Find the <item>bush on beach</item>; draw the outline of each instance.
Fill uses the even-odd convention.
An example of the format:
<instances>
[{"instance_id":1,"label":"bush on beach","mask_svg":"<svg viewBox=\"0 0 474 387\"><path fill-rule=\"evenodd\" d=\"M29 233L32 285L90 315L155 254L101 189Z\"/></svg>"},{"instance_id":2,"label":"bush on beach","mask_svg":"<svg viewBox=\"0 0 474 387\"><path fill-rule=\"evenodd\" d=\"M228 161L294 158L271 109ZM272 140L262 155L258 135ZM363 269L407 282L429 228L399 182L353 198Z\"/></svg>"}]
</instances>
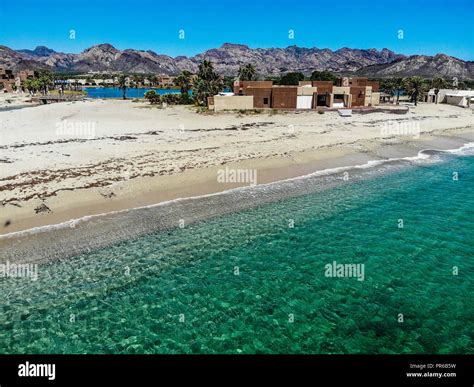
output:
<instances>
[{"instance_id":1,"label":"bush on beach","mask_svg":"<svg viewBox=\"0 0 474 387\"><path fill-rule=\"evenodd\" d=\"M187 94L176 94L170 93L161 95L157 94L154 90L150 90L145 93L144 98L148 100L152 105L163 103L170 105L192 104L194 102L191 96Z\"/></svg>"}]
</instances>

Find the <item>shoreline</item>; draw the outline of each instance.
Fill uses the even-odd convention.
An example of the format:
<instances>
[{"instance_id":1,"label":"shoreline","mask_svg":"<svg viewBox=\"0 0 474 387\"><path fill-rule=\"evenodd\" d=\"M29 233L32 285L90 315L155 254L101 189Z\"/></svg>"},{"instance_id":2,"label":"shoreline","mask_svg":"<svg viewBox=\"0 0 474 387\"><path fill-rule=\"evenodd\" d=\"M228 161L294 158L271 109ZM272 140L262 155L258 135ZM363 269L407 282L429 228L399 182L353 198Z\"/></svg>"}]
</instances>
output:
<instances>
[{"instance_id":1,"label":"shoreline","mask_svg":"<svg viewBox=\"0 0 474 387\"><path fill-rule=\"evenodd\" d=\"M15 217L15 222L7 228L0 229L0 241L9 234L14 234L40 227L57 225L69 221L91 216L102 215L156 205L176 200L193 198L225 192L232 189L246 187L249 183L219 183L216 178L218 170L225 168L236 169L248 169L252 167L258 171L258 185L275 183L337 168L351 168L377 161L385 161L416 157L422 150L435 150L446 151L458 149L474 140L474 127L472 132L464 132L452 134L422 136L417 140L408 141L402 144L390 145L372 144L376 146L371 153L364 153L341 147L335 147L319 150L317 155L304 152L293 156L292 159L277 157L262 159L251 159L219 166L188 170L178 174L134 179L127 182L119 182L114 186L101 189L81 189L61 192L48 200L48 206L54 207L54 212ZM107 191L115 195L105 201L96 194L98 190L105 197Z\"/></svg>"},{"instance_id":2,"label":"shoreline","mask_svg":"<svg viewBox=\"0 0 474 387\"><path fill-rule=\"evenodd\" d=\"M306 175L254 186L233 188L228 190L199 196L176 199L137 208L132 208L70 220L59 224L51 225L0 236L0 246L3 251L0 262L10 262L22 264L40 264L93 252L116 244L130 242L151 233L169 231L190 226L195 223L234 213L251 210L260 206L345 186L352 183L345 181L344 174L349 173L351 182L368 180L411 168L416 168L420 163L424 164L432 159L437 160L436 149L425 149L424 153L419 153L416 157L412 156L380 160L363 164L319 170ZM468 144L445 152L461 155L467 150L467 154L471 155L474 148L474 141Z\"/></svg>"},{"instance_id":3,"label":"shoreline","mask_svg":"<svg viewBox=\"0 0 474 387\"><path fill-rule=\"evenodd\" d=\"M52 225L83 217L143 207L174 200L212 194L247 185L249 183L222 183L217 180L218 172L226 168L257 171L257 184L277 182L327 169L365 164L371 161L415 157L423 149L453 150L474 141L474 128L471 124L471 112L450 107L423 107L426 111L412 112L413 117L405 116L393 118L381 113L344 120L335 114L313 115L309 113L247 116L231 114L203 116L180 107L163 110L142 109L148 107L124 102L108 102L98 101L45 106L22 113L15 111L1 113L5 118L13 117L6 126L5 157L0 159L4 168L0 175L0 236L37 227ZM53 126L57 121L50 118L53 113L71 121L87 115L88 119L99 119L95 138L80 140L58 139ZM385 136L380 134L381 123L389 119L400 122L421 120L420 137L391 135ZM31 116L43 120L41 131L31 127ZM124 122L122 112L135 115ZM295 125L295 134L287 133L290 125ZM17 129L19 119L21 127L27 127L26 133ZM181 122L186 124L185 134L180 131ZM444 112L446 119L438 119L439 111ZM31 164L33 154L40 165ZM156 117L164 118L164 122L156 124ZM136 126L135 131L130 130L130 124Z\"/></svg>"},{"instance_id":4,"label":"shoreline","mask_svg":"<svg viewBox=\"0 0 474 387\"><path fill-rule=\"evenodd\" d=\"M429 153L438 151L455 154L464 149L473 147L474 142L467 140L464 133L462 137L456 136L459 147L455 148L449 148L453 145L452 137L427 137L419 139L417 143L409 142L404 144L404 156L373 159L359 153L352 153L338 149L341 154L337 157L313 160L303 164L292 165L290 169L280 167L267 169L264 181L260 181L255 187L260 188L318 176L334 176L338 174L359 169L370 169L394 162L422 160L429 157L423 157L423 152ZM168 198L153 202L144 202L141 206L130 207L129 199L116 202L105 211L91 212L75 217L71 217L72 212L68 209L54 216L50 219L62 219L58 222L50 223L41 223L32 227L21 229L0 235L0 247L16 243L26 238L54 230L59 230L63 228L75 228L80 224L89 222L94 219L111 217L136 211L143 211L157 207L169 205L176 203L203 199L217 195L231 194L245 188L252 188L252 185L239 184L223 189L216 189L216 181L206 181L215 184L207 185L205 190L199 191L194 190L186 196L178 196L172 195L188 187L183 187L160 193ZM421 144L437 144L437 147L421 148ZM253 207L250 205L243 208L244 211ZM214 168L209 168L205 171L195 171L198 172L208 172ZM252 160L247 160L238 164L242 165ZM472 137L474 141L474 132L468 132ZM394 153L400 153L399 145ZM173 175L171 178L186 177ZM259 160L264 163L270 160ZM323 189L331 189L330 185ZM327 150L334 153L335 149ZM377 151L382 151L382 145ZM461 138L466 142L459 142ZM318 165L317 169L311 169ZM134 237L132 232L130 239ZM101 210L105 207L101 205ZM26 224L30 224L27 219Z\"/></svg>"}]
</instances>

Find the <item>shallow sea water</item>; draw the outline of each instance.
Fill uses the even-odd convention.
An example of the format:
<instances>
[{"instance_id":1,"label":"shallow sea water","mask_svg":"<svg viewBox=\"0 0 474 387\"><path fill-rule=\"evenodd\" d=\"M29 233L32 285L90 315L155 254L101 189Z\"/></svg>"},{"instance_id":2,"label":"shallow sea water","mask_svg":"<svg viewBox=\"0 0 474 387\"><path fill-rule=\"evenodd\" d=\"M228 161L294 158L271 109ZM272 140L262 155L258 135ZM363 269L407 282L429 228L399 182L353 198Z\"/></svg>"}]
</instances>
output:
<instances>
[{"instance_id":1,"label":"shallow sea water","mask_svg":"<svg viewBox=\"0 0 474 387\"><path fill-rule=\"evenodd\" d=\"M474 353L474 157L443 154L438 162L423 163L374 178L352 182L326 190L195 223L185 227L150 234L89 253L40 265L38 281L15 278L0 278L0 353L377 353ZM325 277L325 265L333 262L365 264L365 280ZM452 180L453 172L458 172L459 180ZM458 267L459 275L453 275L453 266Z\"/></svg>"}]
</instances>

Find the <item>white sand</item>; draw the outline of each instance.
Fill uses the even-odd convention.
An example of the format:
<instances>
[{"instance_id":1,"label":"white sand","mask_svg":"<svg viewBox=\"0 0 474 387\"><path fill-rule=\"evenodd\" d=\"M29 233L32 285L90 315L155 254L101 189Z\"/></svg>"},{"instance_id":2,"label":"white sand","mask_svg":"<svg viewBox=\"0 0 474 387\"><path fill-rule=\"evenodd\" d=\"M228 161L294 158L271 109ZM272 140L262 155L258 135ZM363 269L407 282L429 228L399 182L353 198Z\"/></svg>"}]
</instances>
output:
<instances>
[{"instance_id":1,"label":"white sand","mask_svg":"<svg viewBox=\"0 0 474 387\"><path fill-rule=\"evenodd\" d=\"M378 113L341 118L335 111L318 114L314 111L271 115L266 113L242 116L232 113L202 115L195 113L194 108L181 106L159 109L143 103L115 100L91 100L83 102L62 103L0 112L0 201L3 205L0 221L10 220L12 225L0 228L0 234L79 216L169 199L184 195L199 194L228 188L228 185L216 185L216 168L224 165L239 165L267 172L266 181L296 174L283 172L284 167L307 164L315 160L326 160L357 153L369 159L394 156L376 150L382 144L402 144L415 139L418 130L423 134L449 134L472 131L474 119L472 110L446 105L424 104L414 107L405 115ZM398 135L385 132L387 120L392 120L394 131L400 123L413 132L409 135ZM54 213L35 214L34 209L43 201ZM323 163L313 168L328 167L332 163ZM278 168L281 173L267 173ZM311 171L303 168L298 173Z\"/></svg>"}]
</instances>

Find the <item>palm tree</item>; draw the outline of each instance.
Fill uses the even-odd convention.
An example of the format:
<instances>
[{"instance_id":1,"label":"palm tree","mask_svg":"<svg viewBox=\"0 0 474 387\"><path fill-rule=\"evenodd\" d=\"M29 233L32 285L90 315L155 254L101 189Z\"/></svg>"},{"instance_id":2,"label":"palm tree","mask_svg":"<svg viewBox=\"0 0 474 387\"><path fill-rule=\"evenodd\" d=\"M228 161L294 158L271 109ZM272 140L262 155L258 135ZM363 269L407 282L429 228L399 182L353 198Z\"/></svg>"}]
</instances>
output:
<instances>
[{"instance_id":1,"label":"palm tree","mask_svg":"<svg viewBox=\"0 0 474 387\"><path fill-rule=\"evenodd\" d=\"M127 85L126 82L126 78L127 78L125 74L122 74L118 76L118 87L122 89L123 97L124 100L127 99L126 94Z\"/></svg>"},{"instance_id":2,"label":"palm tree","mask_svg":"<svg viewBox=\"0 0 474 387\"><path fill-rule=\"evenodd\" d=\"M53 82L52 75L47 71L45 71L41 73L38 79L39 88L44 96L45 95L49 92L48 91L49 88Z\"/></svg>"},{"instance_id":3,"label":"palm tree","mask_svg":"<svg viewBox=\"0 0 474 387\"><path fill-rule=\"evenodd\" d=\"M437 77L432 80L432 84L431 85L434 89L434 90L436 97L436 104L438 101L437 97L440 90L440 89L445 88L446 88L447 82L441 77Z\"/></svg>"},{"instance_id":4,"label":"palm tree","mask_svg":"<svg viewBox=\"0 0 474 387\"><path fill-rule=\"evenodd\" d=\"M418 76L414 76L406 79L405 84L407 92L410 97L412 102L414 102L415 106L417 106L417 104L418 100L422 97L425 91L424 88L424 83L422 78Z\"/></svg>"},{"instance_id":5,"label":"palm tree","mask_svg":"<svg viewBox=\"0 0 474 387\"><path fill-rule=\"evenodd\" d=\"M221 77L214 70L212 63L208 61L204 60L199 66L199 70L196 79L193 84L193 95L198 105L207 106L207 98L216 94L222 89L223 85L223 81Z\"/></svg>"},{"instance_id":6,"label":"palm tree","mask_svg":"<svg viewBox=\"0 0 474 387\"><path fill-rule=\"evenodd\" d=\"M395 90L395 86L393 81L392 79L388 79L386 80L382 80L380 84L380 87L382 91L390 96L389 99L389 101L390 103Z\"/></svg>"},{"instance_id":7,"label":"palm tree","mask_svg":"<svg viewBox=\"0 0 474 387\"><path fill-rule=\"evenodd\" d=\"M203 61L198 67L198 75L201 79L208 80L212 79L214 74L214 70L212 62L208 60L203 60Z\"/></svg>"},{"instance_id":8,"label":"palm tree","mask_svg":"<svg viewBox=\"0 0 474 387\"><path fill-rule=\"evenodd\" d=\"M38 78L27 78L24 82L24 87L27 89L30 94L30 95L34 95L39 88L40 90L40 84Z\"/></svg>"},{"instance_id":9,"label":"palm tree","mask_svg":"<svg viewBox=\"0 0 474 387\"><path fill-rule=\"evenodd\" d=\"M256 71L255 67L251 64L250 63L242 67L239 68L238 73L239 80L246 81L250 81L255 79Z\"/></svg>"},{"instance_id":10,"label":"palm tree","mask_svg":"<svg viewBox=\"0 0 474 387\"><path fill-rule=\"evenodd\" d=\"M399 103L400 91L404 89L405 83L405 79L401 77L399 77L393 79L393 86L397 96L396 101L397 106Z\"/></svg>"},{"instance_id":11,"label":"palm tree","mask_svg":"<svg viewBox=\"0 0 474 387\"><path fill-rule=\"evenodd\" d=\"M185 70L181 72L181 74L176 77L174 82L176 86L180 87L181 93L183 95L188 93L192 86L192 73L188 71Z\"/></svg>"}]
</instances>

